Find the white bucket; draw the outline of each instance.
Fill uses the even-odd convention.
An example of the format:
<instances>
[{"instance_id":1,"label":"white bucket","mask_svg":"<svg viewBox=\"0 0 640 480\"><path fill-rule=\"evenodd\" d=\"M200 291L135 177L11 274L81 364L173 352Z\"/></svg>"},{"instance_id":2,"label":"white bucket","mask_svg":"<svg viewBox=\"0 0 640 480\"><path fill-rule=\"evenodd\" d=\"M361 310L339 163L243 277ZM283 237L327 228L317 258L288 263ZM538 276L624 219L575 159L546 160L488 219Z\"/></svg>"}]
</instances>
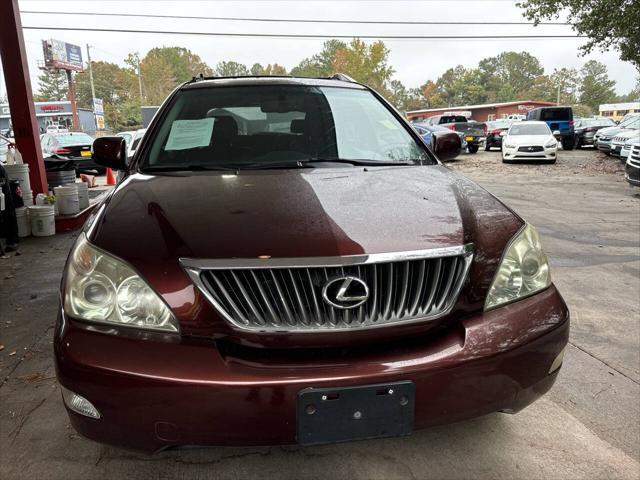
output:
<instances>
[{"instance_id":1,"label":"white bucket","mask_svg":"<svg viewBox=\"0 0 640 480\"><path fill-rule=\"evenodd\" d=\"M55 230L54 207L50 205L46 206L34 206L28 207L29 216L31 224L31 231L33 236L50 236L55 234Z\"/></svg>"},{"instance_id":2,"label":"white bucket","mask_svg":"<svg viewBox=\"0 0 640 480\"><path fill-rule=\"evenodd\" d=\"M60 186L55 188L54 190L56 198L56 202L58 206L59 215L76 215L80 210L79 204L78 189L75 183L74 185Z\"/></svg>"},{"instance_id":3,"label":"white bucket","mask_svg":"<svg viewBox=\"0 0 640 480\"><path fill-rule=\"evenodd\" d=\"M20 207L15 209L17 220L18 232L18 236L22 238L31 235L31 226L28 215L28 211L27 207Z\"/></svg>"},{"instance_id":4,"label":"white bucket","mask_svg":"<svg viewBox=\"0 0 640 480\"><path fill-rule=\"evenodd\" d=\"M87 183L83 182L78 182L80 183L76 183L78 194L79 203L79 207L80 211L81 211L89 207L89 196L88 187Z\"/></svg>"},{"instance_id":5,"label":"white bucket","mask_svg":"<svg viewBox=\"0 0 640 480\"><path fill-rule=\"evenodd\" d=\"M28 207L29 206L33 206L34 204L33 194L31 190L27 190L23 189L22 192L22 197L24 205L24 206Z\"/></svg>"},{"instance_id":6,"label":"white bucket","mask_svg":"<svg viewBox=\"0 0 640 480\"><path fill-rule=\"evenodd\" d=\"M8 164L4 166L9 180L18 180L23 191L31 191L29 176L29 168L27 164Z\"/></svg>"}]
</instances>

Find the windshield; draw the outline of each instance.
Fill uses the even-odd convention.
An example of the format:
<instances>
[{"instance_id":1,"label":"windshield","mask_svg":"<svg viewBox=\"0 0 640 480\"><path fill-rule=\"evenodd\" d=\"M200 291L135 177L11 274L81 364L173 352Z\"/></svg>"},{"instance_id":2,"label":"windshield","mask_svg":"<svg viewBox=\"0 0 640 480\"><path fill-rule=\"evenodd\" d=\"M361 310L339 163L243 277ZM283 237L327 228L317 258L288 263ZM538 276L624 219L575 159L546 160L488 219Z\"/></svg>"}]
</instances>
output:
<instances>
[{"instance_id":1,"label":"windshield","mask_svg":"<svg viewBox=\"0 0 640 480\"><path fill-rule=\"evenodd\" d=\"M519 124L513 125L509 131L509 135L550 135L551 133L549 127L545 124L524 124Z\"/></svg>"},{"instance_id":2,"label":"windshield","mask_svg":"<svg viewBox=\"0 0 640 480\"><path fill-rule=\"evenodd\" d=\"M424 148L416 142L407 130L370 91L351 88L273 85L275 86L198 88L179 92L153 138L140 166L144 169L184 165L186 170L195 167L217 168L267 167L273 163L331 160L359 160L373 162L416 164L433 163Z\"/></svg>"},{"instance_id":3,"label":"windshield","mask_svg":"<svg viewBox=\"0 0 640 480\"><path fill-rule=\"evenodd\" d=\"M487 122L487 125L488 129L499 129L503 128L504 129L509 128L509 126L513 123L512 121L504 120L499 120L497 121Z\"/></svg>"},{"instance_id":4,"label":"windshield","mask_svg":"<svg viewBox=\"0 0 640 480\"><path fill-rule=\"evenodd\" d=\"M64 146L92 144L93 142L93 138L86 134L82 133L73 133L75 134L61 135L56 135L55 138L58 144Z\"/></svg>"},{"instance_id":5,"label":"windshield","mask_svg":"<svg viewBox=\"0 0 640 480\"><path fill-rule=\"evenodd\" d=\"M637 125L640 124L640 116L633 116L635 117L630 117L626 120L623 120L619 125L619 126L623 126L627 128L633 128Z\"/></svg>"},{"instance_id":6,"label":"windshield","mask_svg":"<svg viewBox=\"0 0 640 480\"><path fill-rule=\"evenodd\" d=\"M583 119L579 121L577 126L582 127L606 126L613 126L616 124L610 119L597 119Z\"/></svg>"},{"instance_id":7,"label":"windshield","mask_svg":"<svg viewBox=\"0 0 640 480\"><path fill-rule=\"evenodd\" d=\"M572 108L546 108L541 111L540 120L545 121L570 121L573 119L572 112Z\"/></svg>"}]
</instances>

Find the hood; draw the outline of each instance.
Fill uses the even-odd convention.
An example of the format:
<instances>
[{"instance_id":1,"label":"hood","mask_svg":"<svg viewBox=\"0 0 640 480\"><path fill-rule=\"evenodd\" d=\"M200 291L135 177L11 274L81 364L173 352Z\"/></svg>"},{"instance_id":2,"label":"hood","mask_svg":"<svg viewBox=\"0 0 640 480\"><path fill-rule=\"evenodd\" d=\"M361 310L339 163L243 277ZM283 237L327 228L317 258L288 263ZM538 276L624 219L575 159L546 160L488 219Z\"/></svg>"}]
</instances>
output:
<instances>
[{"instance_id":1,"label":"hood","mask_svg":"<svg viewBox=\"0 0 640 480\"><path fill-rule=\"evenodd\" d=\"M616 134L616 137L620 137L626 139L638 138L640 141L640 130L636 129L624 129Z\"/></svg>"},{"instance_id":2,"label":"hood","mask_svg":"<svg viewBox=\"0 0 640 480\"><path fill-rule=\"evenodd\" d=\"M509 212L495 198L471 182L441 166L357 169L353 168L298 170L243 171L236 175L213 172L154 176L139 174L131 176L116 189L92 231L91 240L98 245L128 260L147 257L174 258L180 257L221 258L270 256L277 257L330 256L428 249L462 245L465 241L464 223L470 219L465 218L460 206L467 203L470 188L483 201L473 207Z\"/></svg>"},{"instance_id":3,"label":"hood","mask_svg":"<svg viewBox=\"0 0 640 480\"><path fill-rule=\"evenodd\" d=\"M597 134L600 136L610 136L615 135L619 132L623 130L625 128L618 126L611 126L613 127L608 127L598 130Z\"/></svg>"},{"instance_id":4,"label":"hood","mask_svg":"<svg viewBox=\"0 0 640 480\"><path fill-rule=\"evenodd\" d=\"M205 312L206 307L196 308L198 300L193 285L179 264L180 257L201 258L316 257L420 250L474 244L474 260L470 274L474 278L465 294L465 304L480 309L506 244L524 222L493 196L472 182L442 166L330 168L293 170L242 171L237 175L212 172L153 175L135 174L122 181L88 223L87 234L90 242L132 264L165 299L178 315L184 332L193 332L209 321L204 313L199 319L193 312Z\"/></svg>"},{"instance_id":5,"label":"hood","mask_svg":"<svg viewBox=\"0 0 640 480\"><path fill-rule=\"evenodd\" d=\"M551 135L508 135L507 137L509 142L518 145L543 145L555 138Z\"/></svg>"}]
</instances>

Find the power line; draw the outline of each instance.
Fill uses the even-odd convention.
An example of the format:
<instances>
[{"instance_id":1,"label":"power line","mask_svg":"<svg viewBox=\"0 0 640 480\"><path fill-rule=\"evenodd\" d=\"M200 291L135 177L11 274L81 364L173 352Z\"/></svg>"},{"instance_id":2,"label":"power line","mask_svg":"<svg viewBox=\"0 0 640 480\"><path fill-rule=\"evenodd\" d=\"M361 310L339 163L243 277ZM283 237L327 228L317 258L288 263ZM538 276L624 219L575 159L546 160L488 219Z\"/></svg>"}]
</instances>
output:
<instances>
[{"instance_id":1,"label":"power line","mask_svg":"<svg viewBox=\"0 0 640 480\"><path fill-rule=\"evenodd\" d=\"M490 21L486 22L476 21L404 21L382 20L347 20L325 19L295 19L289 18L285 19L246 17L220 17L177 15L142 14L120 13L92 12L70 12L48 11L20 11L24 14L32 14L98 16L123 17L146 18L175 19L204 20L255 22L300 23L329 24L363 24L394 25L526 25L533 26L534 22L496 21ZM571 25L566 22L541 22L537 25Z\"/></svg>"},{"instance_id":2,"label":"power line","mask_svg":"<svg viewBox=\"0 0 640 480\"><path fill-rule=\"evenodd\" d=\"M582 35L448 35L440 36L408 35L332 35L310 34L281 34L259 33L205 32L199 31L174 31L150 30L93 28L45 26L22 26L26 30L82 31L94 32L130 33L153 34L162 34L199 36L263 38L295 38L318 39L349 39L356 38L374 40L439 40L498 39L561 39L586 37Z\"/></svg>"}]
</instances>

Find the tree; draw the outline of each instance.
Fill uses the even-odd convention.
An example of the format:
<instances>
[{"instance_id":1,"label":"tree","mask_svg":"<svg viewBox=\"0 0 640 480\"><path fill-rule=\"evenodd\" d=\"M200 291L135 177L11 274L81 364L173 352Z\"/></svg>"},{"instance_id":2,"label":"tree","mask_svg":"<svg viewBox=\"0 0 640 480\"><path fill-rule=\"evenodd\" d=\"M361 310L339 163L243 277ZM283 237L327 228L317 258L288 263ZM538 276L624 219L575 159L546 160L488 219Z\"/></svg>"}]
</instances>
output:
<instances>
[{"instance_id":1,"label":"tree","mask_svg":"<svg viewBox=\"0 0 640 480\"><path fill-rule=\"evenodd\" d=\"M228 77L248 75L249 71L245 65L234 61L221 61L216 65L215 70L216 75L222 77Z\"/></svg>"},{"instance_id":2,"label":"tree","mask_svg":"<svg viewBox=\"0 0 640 480\"><path fill-rule=\"evenodd\" d=\"M584 35L590 38L581 48L582 53L586 54L598 48L604 51L612 47L618 49L622 60L631 62L640 70L640 3L636 0L591 0L587 3L583 0L524 0L516 5L524 9L523 15L537 25L543 20L559 18L561 14L567 14L567 20L579 34Z\"/></svg>"},{"instance_id":3,"label":"tree","mask_svg":"<svg viewBox=\"0 0 640 480\"><path fill-rule=\"evenodd\" d=\"M302 60L299 65L292 69L291 74L295 76L320 77L324 77L331 76L334 72L334 61L339 50L343 50L347 48L347 44L342 41L333 39L326 41L323 45L323 49L318 53L309 58Z\"/></svg>"},{"instance_id":4,"label":"tree","mask_svg":"<svg viewBox=\"0 0 640 480\"><path fill-rule=\"evenodd\" d=\"M183 47L158 47L150 50L146 55L143 61L153 62L157 64L162 63L167 65L170 69L176 83L181 83L189 80L195 76L202 74L205 76L212 76L214 72L198 55Z\"/></svg>"},{"instance_id":5,"label":"tree","mask_svg":"<svg viewBox=\"0 0 640 480\"><path fill-rule=\"evenodd\" d=\"M67 98L68 86L67 76L64 70L52 69L44 69L38 78L39 87L38 92L34 97L34 101L59 101Z\"/></svg>"},{"instance_id":6,"label":"tree","mask_svg":"<svg viewBox=\"0 0 640 480\"><path fill-rule=\"evenodd\" d=\"M488 101L508 101L516 99L533 86L535 79L544 73L544 69L537 58L526 52L511 52L503 52L496 56L483 59L479 63L478 81L486 89Z\"/></svg>"},{"instance_id":7,"label":"tree","mask_svg":"<svg viewBox=\"0 0 640 480\"><path fill-rule=\"evenodd\" d=\"M389 51L381 40L368 45L360 39L353 39L347 48L337 50L335 56L333 63L333 72L340 72L350 76L357 81L368 85L378 91L385 92L394 70L387 64Z\"/></svg>"},{"instance_id":8,"label":"tree","mask_svg":"<svg viewBox=\"0 0 640 480\"><path fill-rule=\"evenodd\" d=\"M136 73L132 70L112 63L100 61L92 61L92 67L96 97L102 99L104 103L105 115L107 126L117 132L141 125L140 100L138 90L138 82ZM78 105L85 108L92 108L92 94L88 69L76 75L76 90Z\"/></svg>"},{"instance_id":9,"label":"tree","mask_svg":"<svg viewBox=\"0 0 640 480\"><path fill-rule=\"evenodd\" d=\"M617 98L614 89L616 82L609 79L606 66L602 63L595 60L591 60L584 64L580 72L581 79L580 98L580 103L588 106L593 110L598 112L600 104L614 102Z\"/></svg>"},{"instance_id":10,"label":"tree","mask_svg":"<svg viewBox=\"0 0 640 480\"><path fill-rule=\"evenodd\" d=\"M536 78L530 88L521 95L521 99L535 100L555 102L558 101L558 88L559 90L559 103L567 105L571 105L576 104L580 85L579 75L576 69L570 68L563 68L561 69L555 69L551 75L541 75Z\"/></svg>"}]
</instances>

